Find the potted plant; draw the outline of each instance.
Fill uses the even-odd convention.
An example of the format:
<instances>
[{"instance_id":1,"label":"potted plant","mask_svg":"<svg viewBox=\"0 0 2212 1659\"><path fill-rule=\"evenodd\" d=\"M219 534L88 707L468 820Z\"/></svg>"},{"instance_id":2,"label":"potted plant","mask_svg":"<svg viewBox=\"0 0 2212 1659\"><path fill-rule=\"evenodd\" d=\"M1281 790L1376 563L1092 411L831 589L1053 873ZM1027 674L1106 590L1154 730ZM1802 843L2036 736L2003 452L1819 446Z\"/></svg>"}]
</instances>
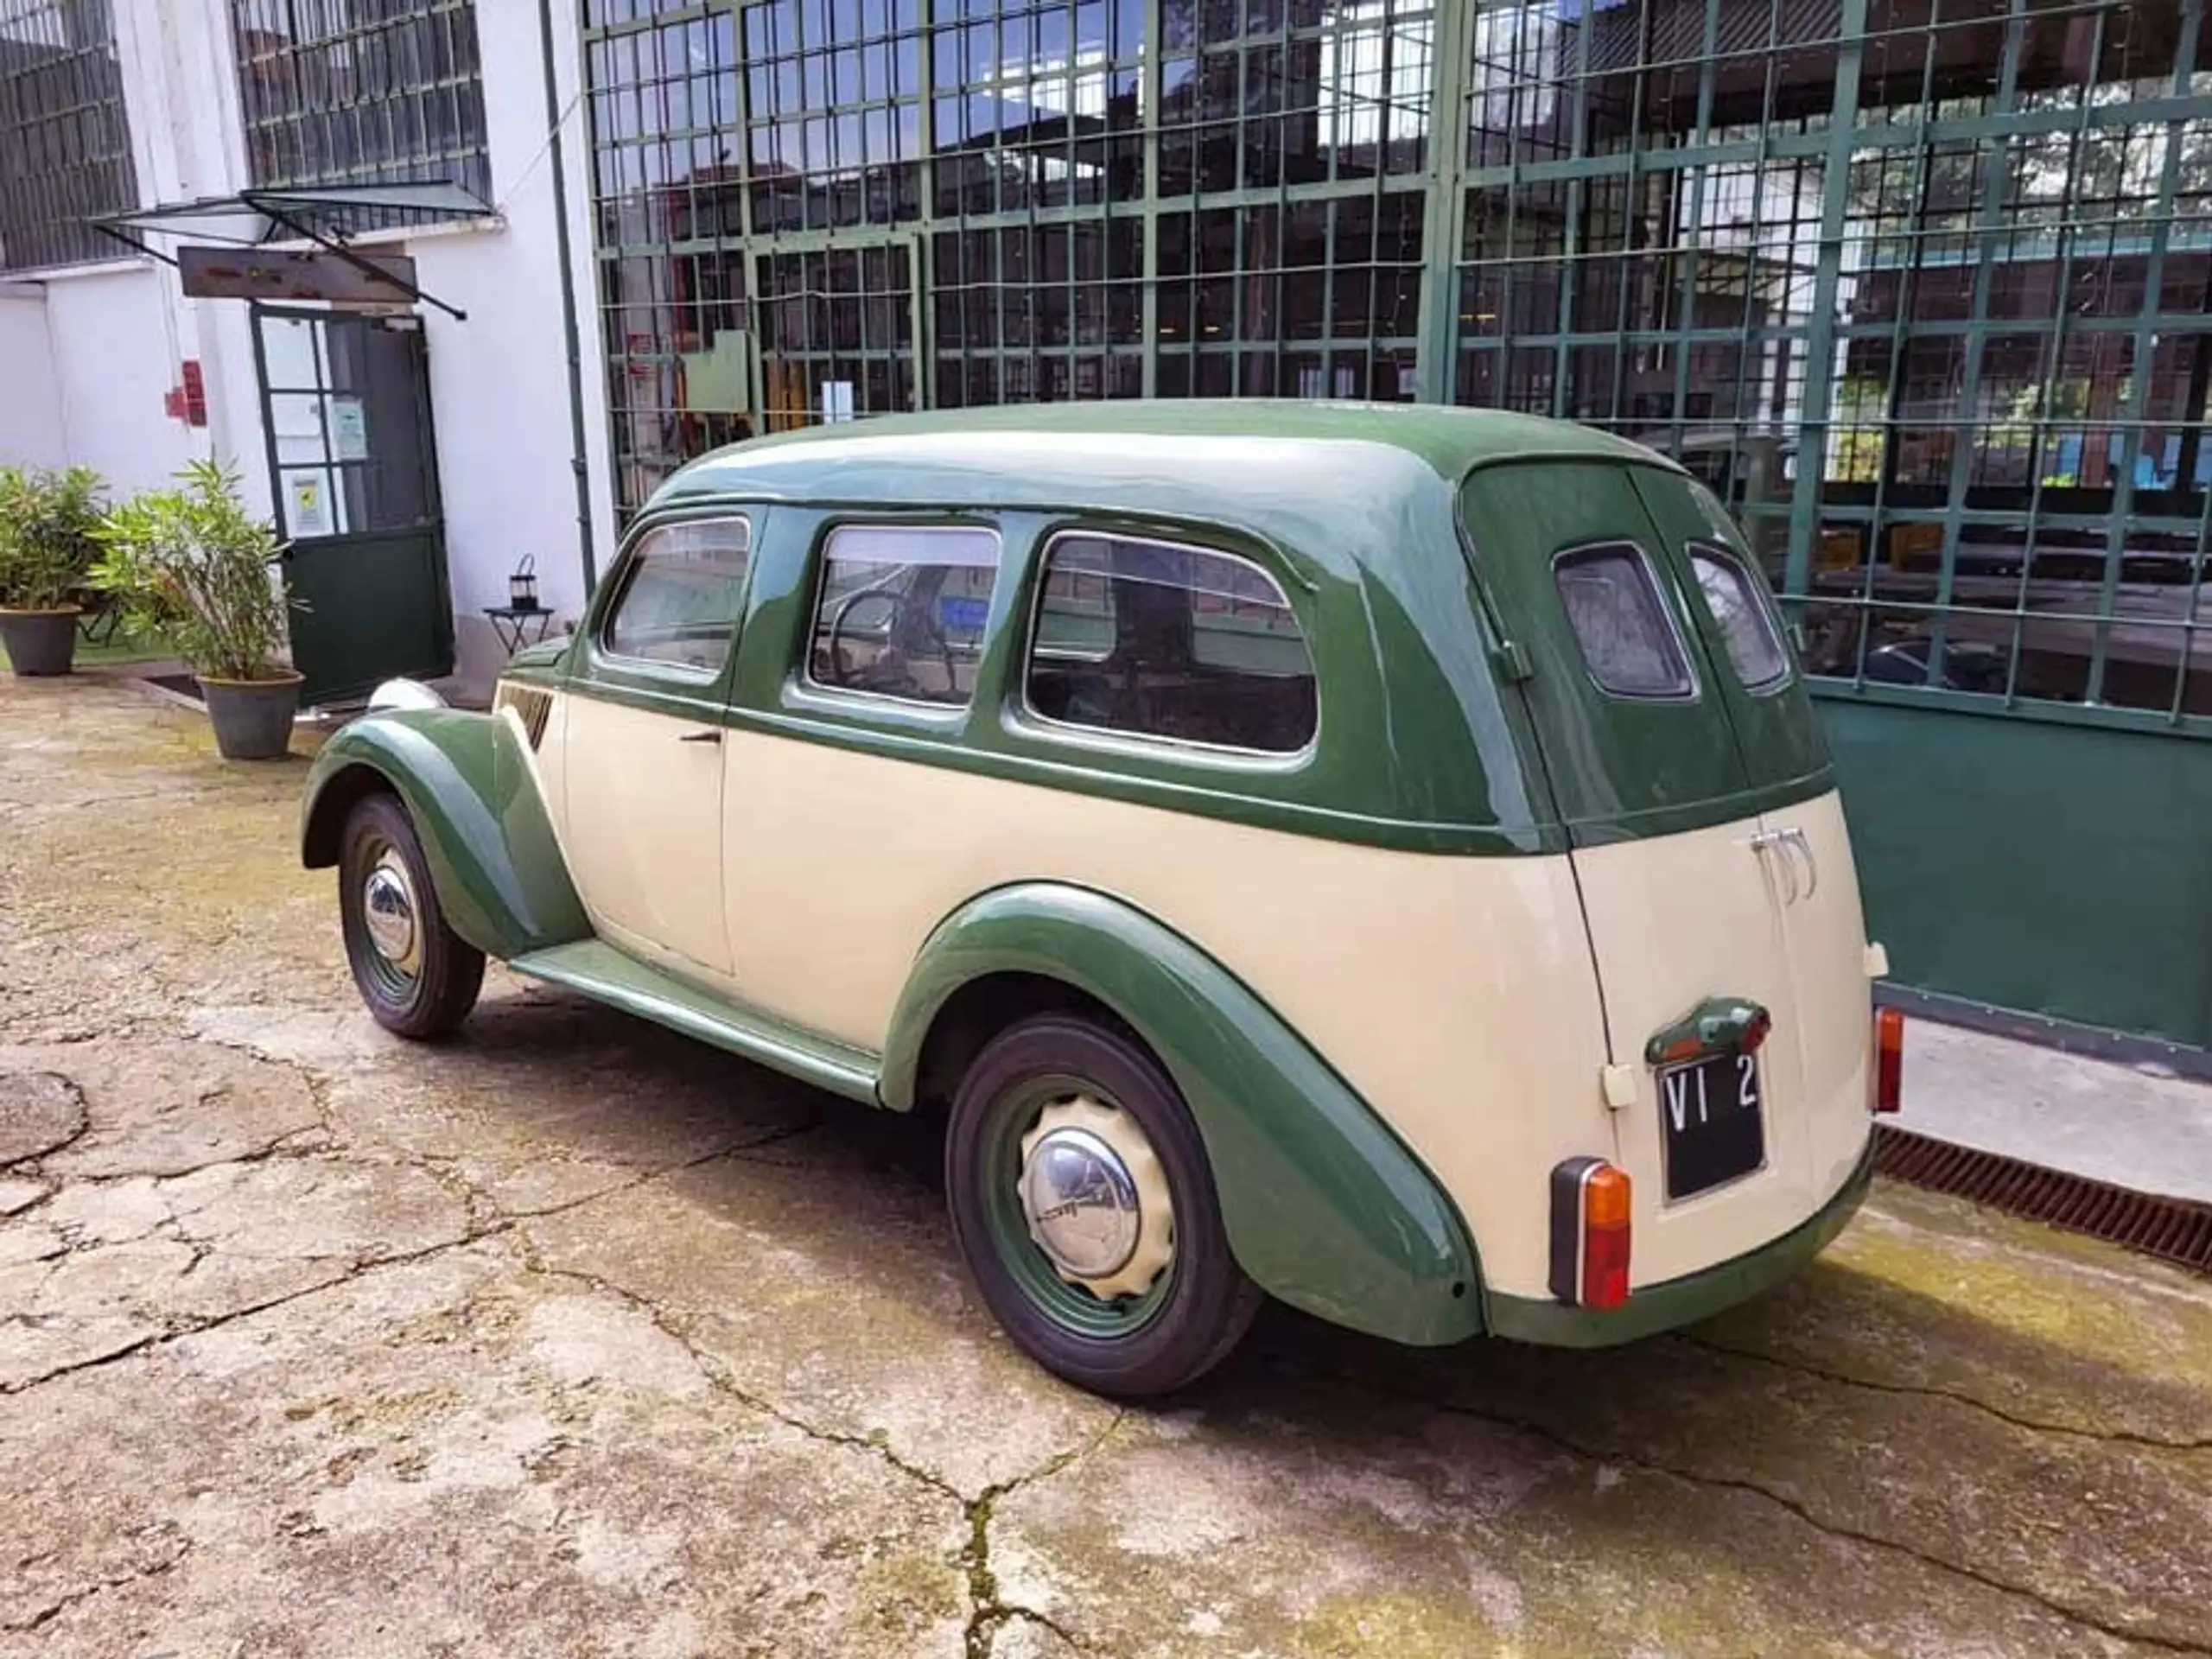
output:
<instances>
[{"instance_id":1,"label":"potted plant","mask_svg":"<svg viewBox=\"0 0 2212 1659\"><path fill-rule=\"evenodd\" d=\"M92 586L118 595L126 627L135 635L158 634L172 642L199 680L222 756L233 760L274 759L287 753L302 677L281 660L291 598L280 574L271 574L283 550L270 524L250 514L240 497L237 469L217 460L194 461L180 474L178 486L142 493L108 511L94 534L104 552L90 575Z\"/></svg>"},{"instance_id":2,"label":"potted plant","mask_svg":"<svg viewBox=\"0 0 2212 1659\"><path fill-rule=\"evenodd\" d=\"M73 666L80 607L74 601L99 550L92 535L101 516L104 485L98 473L85 467L54 469L0 467L0 637L14 673L20 676L66 676Z\"/></svg>"}]
</instances>

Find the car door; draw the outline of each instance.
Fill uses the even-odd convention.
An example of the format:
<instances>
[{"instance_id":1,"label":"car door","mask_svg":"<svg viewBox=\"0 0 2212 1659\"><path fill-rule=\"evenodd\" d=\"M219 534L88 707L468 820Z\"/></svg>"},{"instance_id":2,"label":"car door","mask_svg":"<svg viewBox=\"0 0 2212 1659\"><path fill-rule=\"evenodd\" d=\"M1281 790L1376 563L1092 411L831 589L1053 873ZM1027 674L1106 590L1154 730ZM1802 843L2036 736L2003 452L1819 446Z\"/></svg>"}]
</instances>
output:
<instances>
[{"instance_id":1,"label":"car door","mask_svg":"<svg viewBox=\"0 0 2212 1659\"><path fill-rule=\"evenodd\" d=\"M722 824L725 714L753 541L766 515L755 509L659 524L641 535L609 581L607 600L598 607L567 712L564 775L566 845L579 893L600 935L623 950L676 970L725 980L732 967L724 912Z\"/></svg>"},{"instance_id":2,"label":"car door","mask_svg":"<svg viewBox=\"0 0 2212 1659\"><path fill-rule=\"evenodd\" d=\"M1809 797L1761 813L1762 838L1770 857L1796 996L1815 1185L1839 1184L1863 1149L1867 1127L1872 1010L1864 916L1841 798L1834 787L1818 787L1830 763L1818 720L1755 558L1718 499L1693 480L1646 468L1637 476L1637 492L1683 578L1685 590L1715 663L1748 777L1754 787L1795 786Z\"/></svg>"},{"instance_id":3,"label":"car door","mask_svg":"<svg viewBox=\"0 0 2212 1659\"><path fill-rule=\"evenodd\" d=\"M1636 1077L1635 1098L1615 1114L1616 1158L1633 1178L1634 1283L1659 1282L1765 1242L1806 1213L1812 1185L1796 995L1773 859L1761 851L1759 804L1732 724L1726 681L1686 596L1679 567L1637 493L1635 467L1595 461L1525 463L1478 470L1464 492L1465 527L1530 660L1523 691L1564 822L1602 994L1611 1062ZM1662 1053L1693 1015L1718 1007L1764 1010L1770 1025L1748 1067L1720 1056L1710 1072Z\"/></svg>"}]
</instances>

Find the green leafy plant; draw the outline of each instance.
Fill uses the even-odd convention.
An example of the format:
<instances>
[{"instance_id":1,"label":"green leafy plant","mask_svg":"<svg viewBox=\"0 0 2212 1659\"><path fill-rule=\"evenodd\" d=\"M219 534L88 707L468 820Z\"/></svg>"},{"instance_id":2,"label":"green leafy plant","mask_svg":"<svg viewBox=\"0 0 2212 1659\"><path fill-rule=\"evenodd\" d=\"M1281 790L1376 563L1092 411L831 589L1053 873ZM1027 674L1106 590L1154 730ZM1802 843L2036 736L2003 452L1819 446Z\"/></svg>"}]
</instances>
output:
<instances>
[{"instance_id":1,"label":"green leafy plant","mask_svg":"<svg viewBox=\"0 0 2212 1659\"><path fill-rule=\"evenodd\" d=\"M238 473L228 463L208 460L192 462L178 476L178 486L140 493L109 510L94 533L104 552L90 575L91 585L116 595L124 613L124 625L133 635L165 637L202 678L248 682L286 679L291 672L278 659L285 643L287 610L300 607L273 569L283 549L271 525L249 513L240 496Z\"/></svg>"},{"instance_id":2,"label":"green leafy plant","mask_svg":"<svg viewBox=\"0 0 2212 1659\"><path fill-rule=\"evenodd\" d=\"M73 604L100 550L93 534L102 515L105 486L99 474L87 467L57 469L0 467L0 608L33 612L62 610Z\"/></svg>"}]
</instances>

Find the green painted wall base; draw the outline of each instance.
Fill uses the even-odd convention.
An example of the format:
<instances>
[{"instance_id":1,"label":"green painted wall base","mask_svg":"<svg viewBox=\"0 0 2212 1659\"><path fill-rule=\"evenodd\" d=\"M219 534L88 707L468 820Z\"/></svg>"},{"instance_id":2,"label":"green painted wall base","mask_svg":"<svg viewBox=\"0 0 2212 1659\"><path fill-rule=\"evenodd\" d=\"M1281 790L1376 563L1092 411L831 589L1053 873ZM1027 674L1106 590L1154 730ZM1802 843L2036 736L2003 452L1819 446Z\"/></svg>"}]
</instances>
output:
<instances>
[{"instance_id":1,"label":"green painted wall base","mask_svg":"<svg viewBox=\"0 0 2212 1659\"><path fill-rule=\"evenodd\" d=\"M1884 704L1829 695L1818 702L1834 753L1867 905L1869 936L1885 944L1897 984L2201 1047L2212 1042L2212 746L2165 736Z\"/></svg>"}]
</instances>

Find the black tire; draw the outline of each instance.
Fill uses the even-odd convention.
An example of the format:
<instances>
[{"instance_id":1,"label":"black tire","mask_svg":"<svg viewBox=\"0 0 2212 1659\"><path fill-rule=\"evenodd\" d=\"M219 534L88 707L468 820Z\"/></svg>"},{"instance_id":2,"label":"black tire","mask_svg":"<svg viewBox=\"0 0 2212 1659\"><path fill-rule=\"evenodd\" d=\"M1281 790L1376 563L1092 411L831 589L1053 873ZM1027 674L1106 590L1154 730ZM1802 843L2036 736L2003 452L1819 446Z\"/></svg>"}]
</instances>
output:
<instances>
[{"instance_id":1,"label":"black tire","mask_svg":"<svg viewBox=\"0 0 2212 1659\"><path fill-rule=\"evenodd\" d=\"M486 965L484 954L454 933L444 919L423 853L407 810L394 796L380 792L365 798L348 816L340 842L340 897L343 932L348 963L361 997L378 1023L397 1035L415 1040L431 1040L448 1034L464 1020L479 998ZM419 958L410 973L397 968L381 954L368 935L364 893L372 870L387 856L397 856L412 891Z\"/></svg>"},{"instance_id":2,"label":"black tire","mask_svg":"<svg viewBox=\"0 0 2212 1659\"><path fill-rule=\"evenodd\" d=\"M1143 1047L1117 1028L1080 1016L1057 1014L1033 1017L1007 1028L985 1046L963 1077L953 1103L947 1135L947 1193L956 1241L987 1304L1016 1344L1045 1368L1082 1388L1109 1396L1138 1398L1170 1393L1195 1381L1222 1361L1240 1341L1264 1298L1231 1255L1203 1140L1172 1078ZM1071 1079L1087 1094L1129 1114L1149 1141L1166 1184L1174 1217L1173 1262L1127 1330L1110 1332L1074 1328L1063 1303L1064 1294L1107 1311L1119 1308L1076 1288L1038 1290L1039 1268L1057 1286L1044 1253L1026 1234L1007 1225L1005 1142L1033 1125L1042 1104L1027 1104L1039 1089L1053 1094Z\"/></svg>"}]
</instances>

